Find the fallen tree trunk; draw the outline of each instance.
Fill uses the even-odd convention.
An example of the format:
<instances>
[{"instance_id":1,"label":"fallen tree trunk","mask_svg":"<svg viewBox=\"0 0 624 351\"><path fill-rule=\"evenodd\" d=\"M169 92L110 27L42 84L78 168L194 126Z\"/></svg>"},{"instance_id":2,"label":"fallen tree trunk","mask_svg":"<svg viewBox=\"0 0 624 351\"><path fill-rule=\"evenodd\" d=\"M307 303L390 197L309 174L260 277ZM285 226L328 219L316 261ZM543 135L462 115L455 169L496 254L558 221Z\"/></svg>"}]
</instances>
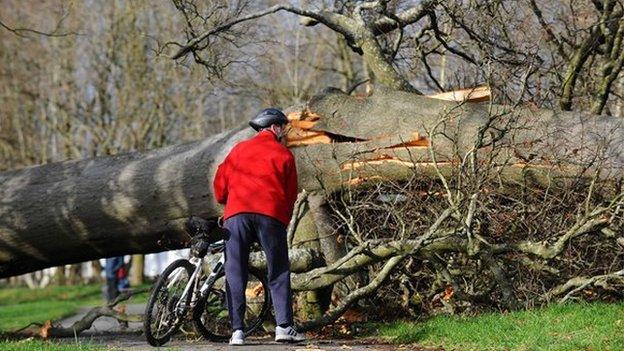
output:
<instances>
[{"instance_id":1,"label":"fallen tree trunk","mask_svg":"<svg viewBox=\"0 0 624 351\"><path fill-rule=\"evenodd\" d=\"M28 272L47 267L118 255L156 252L182 247L187 238L183 228L183 219L192 213L207 216L217 216L219 209L213 199L210 181L218 162L234 143L252 134L240 128L201 141L142 153L134 153L109 157L64 162L32 167L0 174L0 278Z\"/></svg>"},{"instance_id":2,"label":"fallen tree trunk","mask_svg":"<svg viewBox=\"0 0 624 351\"><path fill-rule=\"evenodd\" d=\"M311 100L307 105L289 109L294 128L289 135L289 144L296 156L301 188L311 191L325 190L330 192L345 186L358 185L372 180L403 179L416 172L434 172L457 161L457 151L467 152L486 129L491 132L507 126L509 130L501 130L501 139L494 135L489 138L507 142L515 153L501 160L507 178L513 179L530 169L545 176L557 172L565 173L568 167L582 167L599 153L603 177L621 177L624 163L624 134L621 120L604 116L586 116L578 113L523 109L483 104L445 102L408 93L378 89L373 97L356 98L335 90L328 90ZM214 200L210 185L216 168L234 144L251 136L253 131L245 125L204 140L146 152L36 166L0 174L0 279L48 267L119 255L156 252L181 247L187 238L182 223L188 215L218 216L222 208ZM447 138L436 139L431 153L431 138L441 131Z\"/></svg>"}]
</instances>

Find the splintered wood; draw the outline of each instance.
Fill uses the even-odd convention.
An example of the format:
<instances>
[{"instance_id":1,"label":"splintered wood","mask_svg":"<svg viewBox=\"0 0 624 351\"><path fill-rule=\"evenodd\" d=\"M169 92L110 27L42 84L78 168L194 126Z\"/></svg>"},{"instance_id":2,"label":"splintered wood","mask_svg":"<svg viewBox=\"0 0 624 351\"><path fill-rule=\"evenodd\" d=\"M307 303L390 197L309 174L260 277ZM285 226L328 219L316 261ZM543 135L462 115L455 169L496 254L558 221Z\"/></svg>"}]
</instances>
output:
<instances>
[{"instance_id":1,"label":"splintered wood","mask_svg":"<svg viewBox=\"0 0 624 351\"><path fill-rule=\"evenodd\" d=\"M306 110L293 112L287 115L290 122L290 127L287 134L287 147L297 147L315 144L329 144L335 142L365 142L369 140L343 136L332 131L314 130L313 128L321 118L321 116L307 109ZM371 159L345 162L341 167L341 171L352 171L360 168L364 166L377 166L385 164L394 164L406 167L428 166L432 164L425 162L413 162L409 160L404 160L398 157L384 153L380 155L373 151L369 158ZM374 148L380 150L388 150L404 148L422 148L426 149L429 145L429 141L425 136L421 136L418 132L413 132L408 140L380 148ZM356 176L346 181L349 185L356 185L369 180L380 180L383 178L376 176ZM379 135L372 140L381 141L385 139L390 139L391 135Z\"/></svg>"},{"instance_id":2,"label":"splintered wood","mask_svg":"<svg viewBox=\"0 0 624 351\"><path fill-rule=\"evenodd\" d=\"M314 129L324 116L307 108L300 111L291 112L287 116L290 122L290 127L287 134L287 147L299 147L316 144L325 144L351 142L376 142L371 147L370 152L362 152L357 160L347 160L340 165L340 172L349 172L349 179L343 182L350 185L357 185L370 180L381 181L385 178L375 174L371 168L400 167L415 168L419 167L428 168L436 166L446 167L450 162L439 162L435 164L425 159L411 159L411 152L408 159L405 155L399 156L396 151L403 149L426 151L430 144L429 138L415 131L397 144L396 135L383 134L381 130L379 135L371 136L366 139L359 139L355 136L346 136L339 133L346 133L343 131ZM427 96L429 98L459 102L457 103L490 101L491 91L487 86L477 87L435 94ZM387 140L387 145L383 143Z\"/></svg>"},{"instance_id":3,"label":"splintered wood","mask_svg":"<svg viewBox=\"0 0 624 351\"><path fill-rule=\"evenodd\" d=\"M422 136L420 136L418 132L414 132L413 134L412 132L412 139L408 140L408 141L390 146L385 149L400 148L408 147L427 148L429 145L429 141L426 137Z\"/></svg>"},{"instance_id":4,"label":"splintered wood","mask_svg":"<svg viewBox=\"0 0 624 351\"><path fill-rule=\"evenodd\" d=\"M489 87L483 86L471 88L452 91L429 95L426 97L437 99L449 101L464 102L483 102L490 101L491 95L491 91Z\"/></svg>"},{"instance_id":5,"label":"splintered wood","mask_svg":"<svg viewBox=\"0 0 624 351\"><path fill-rule=\"evenodd\" d=\"M290 122L290 128L287 134L287 146L291 147L304 145L317 144L321 143L328 144L332 142L331 137L324 131L316 131L311 129L320 118L320 116L306 109L306 110L289 113L287 117Z\"/></svg>"},{"instance_id":6,"label":"splintered wood","mask_svg":"<svg viewBox=\"0 0 624 351\"><path fill-rule=\"evenodd\" d=\"M306 109L306 110L289 113L287 117L290 122L290 127L287 132L287 147L294 147L315 144L328 144L334 142L361 142L369 140L345 136L331 131L317 130L312 129L316 123L320 120L321 116L313 112ZM404 142L386 147L388 149L410 147L421 147L426 148L429 144L427 138L421 135L417 132L414 132L409 140ZM382 135L374 139L379 140L390 137L388 135Z\"/></svg>"}]
</instances>

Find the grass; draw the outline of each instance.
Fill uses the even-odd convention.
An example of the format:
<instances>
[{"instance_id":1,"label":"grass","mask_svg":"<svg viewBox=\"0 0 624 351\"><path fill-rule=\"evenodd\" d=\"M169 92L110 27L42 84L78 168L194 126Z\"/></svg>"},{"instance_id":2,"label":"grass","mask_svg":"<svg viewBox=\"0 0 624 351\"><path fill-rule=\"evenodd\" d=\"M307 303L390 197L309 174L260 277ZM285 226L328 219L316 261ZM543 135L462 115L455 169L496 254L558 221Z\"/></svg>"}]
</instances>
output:
<instances>
[{"instance_id":1,"label":"grass","mask_svg":"<svg viewBox=\"0 0 624 351\"><path fill-rule=\"evenodd\" d=\"M69 343L71 342L64 343L31 339L24 339L26 340L12 341L0 341L0 350L7 351L85 351L106 350L102 347L84 343Z\"/></svg>"},{"instance_id":2,"label":"grass","mask_svg":"<svg viewBox=\"0 0 624 351\"><path fill-rule=\"evenodd\" d=\"M32 323L42 323L48 320L56 320L74 314L82 307L101 306L104 302L101 291L101 285L97 284L89 285L53 286L42 289L14 288L0 288L0 331L8 332L24 327ZM34 339L16 340L0 340L0 351L87 351L102 350L109 349L103 347L81 342L77 343L70 341L60 342ZM145 302L148 294L142 294L132 298L129 302L136 303Z\"/></svg>"},{"instance_id":3,"label":"grass","mask_svg":"<svg viewBox=\"0 0 624 351\"><path fill-rule=\"evenodd\" d=\"M101 294L101 285L97 284L89 285L59 286L48 287L43 289L13 288L0 288L0 331L12 331L26 326L31 323L42 323L48 320L56 320L74 314L82 307L91 307L102 305L104 301ZM129 301L133 303L144 302L147 298L146 294L142 294ZM5 350L1 346L0 350Z\"/></svg>"},{"instance_id":4,"label":"grass","mask_svg":"<svg viewBox=\"0 0 624 351\"><path fill-rule=\"evenodd\" d=\"M376 334L395 343L417 343L424 346L443 347L446 351L455 350L467 351L475 350L624 350L624 333L621 332L624 327L624 303L615 304L595 303L557 305L544 308L503 314L497 313L489 313L474 317L448 316L438 316L422 323L402 321L385 324L375 324Z\"/></svg>"},{"instance_id":5,"label":"grass","mask_svg":"<svg viewBox=\"0 0 624 351\"><path fill-rule=\"evenodd\" d=\"M99 285L77 285L73 286L60 286L48 287L43 289L13 288L4 288L0 289L0 314L3 316L0 319L0 330L5 331L11 331L26 326L31 323L42 323L48 320L54 320L65 317L74 313L80 308L84 306L96 306L102 304L101 289Z\"/></svg>"}]
</instances>

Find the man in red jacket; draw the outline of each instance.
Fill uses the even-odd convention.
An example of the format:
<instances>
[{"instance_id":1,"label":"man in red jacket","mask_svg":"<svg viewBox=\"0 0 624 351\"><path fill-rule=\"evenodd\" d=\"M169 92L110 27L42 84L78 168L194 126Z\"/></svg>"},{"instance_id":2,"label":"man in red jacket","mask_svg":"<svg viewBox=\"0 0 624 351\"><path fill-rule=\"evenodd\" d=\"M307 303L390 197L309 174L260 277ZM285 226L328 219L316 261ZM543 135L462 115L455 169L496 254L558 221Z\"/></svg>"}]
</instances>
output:
<instances>
[{"instance_id":1,"label":"man in red jacket","mask_svg":"<svg viewBox=\"0 0 624 351\"><path fill-rule=\"evenodd\" d=\"M285 138L285 127L288 122L287 118L280 110L270 108L262 111L248 123L258 132L254 137L236 144L216 171L214 182L214 191L217 202L225 205L224 216L224 228L230 233L226 243L225 256L226 291L230 319L233 331L230 345L244 345L244 314L246 309L245 292L248 276L249 247L254 241L258 241L266 255L268 266L268 281L275 311L276 323L276 341L284 341L297 342L305 340L305 336L294 329L286 228L290 220L297 195L297 173L293 154L283 145Z\"/></svg>"}]
</instances>

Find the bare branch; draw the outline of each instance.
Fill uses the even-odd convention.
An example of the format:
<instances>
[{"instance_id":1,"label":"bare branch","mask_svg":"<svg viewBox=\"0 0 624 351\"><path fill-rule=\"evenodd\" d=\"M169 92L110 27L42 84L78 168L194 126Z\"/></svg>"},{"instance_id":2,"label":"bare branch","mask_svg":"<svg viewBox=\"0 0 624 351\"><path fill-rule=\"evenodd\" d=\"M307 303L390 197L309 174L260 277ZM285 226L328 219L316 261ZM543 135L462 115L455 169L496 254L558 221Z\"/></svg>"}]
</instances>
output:
<instances>
[{"instance_id":1,"label":"bare branch","mask_svg":"<svg viewBox=\"0 0 624 351\"><path fill-rule=\"evenodd\" d=\"M396 14L396 19L386 17L379 19L372 24L372 30L375 35L379 35L388 33L396 29L401 29L417 22L428 15L435 7L439 1L437 0L426 0L421 2L418 6L413 7L400 13ZM398 18L398 27L396 20Z\"/></svg>"},{"instance_id":2,"label":"bare branch","mask_svg":"<svg viewBox=\"0 0 624 351\"><path fill-rule=\"evenodd\" d=\"M150 288L142 288L129 290L121 294L113 301L104 306L95 307L88 311L86 315L68 327L63 327L50 321L46 322L44 325L36 324L32 324L27 327L21 329L15 333L30 336L40 336L44 338L51 337L73 337L90 328L97 319L104 316L114 318L120 322L140 322L144 319L142 315L130 315L125 313L125 308L115 308L119 303L127 300L136 295L149 292Z\"/></svg>"},{"instance_id":3,"label":"bare branch","mask_svg":"<svg viewBox=\"0 0 624 351\"><path fill-rule=\"evenodd\" d=\"M299 193L294 205L294 209L293 214L289 223L287 230L287 242L289 247L291 247L294 236L295 231L299 222L302 217L302 210L306 201L308 194L305 189Z\"/></svg>"},{"instance_id":4,"label":"bare branch","mask_svg":"<svg viewBox=\"0 0 624 351\"><path fill-rule=\"evenodd\" d=\"M431 25L434 32L434 35L439 42L450 52L456 55L461 57L467 61L476 65L478 65L477 61L467 53L458 49L451 47L442 36L443 34L439 28L436 14L433 12L429 12L428 14L431 21Z\"/></svg>"},{"instance_id":5,"label":"bare branch","mask_svg":"<svg viewBox=\"0 0 624 351\"><path fill-rule=\"evenodd\" d=\"M562 44L555 35L552 29L546 22L541 11L535 1L536 0L529 0L530 7L537 18L544 31L546 32L547 38L550 42L554 43L557 50L559 54L562 58L567 59L568 57L564 50Z\"/></svg>"},{"instance_id":6,"label":"bare branch","mask_svg":"<svg viewBox=\"0 0 624 351\"><path fill-rule=\"evenodd\" d=\"M197 47L202 42L212 35L228 29L237 24L262 17L271 14L281 11L285 11L302 16L311 18L344 35L345 37L350 38L353 36L352 29L352 24L353 20L343 15L327 11L322 11L318 12L307 10L297 8L291 5L282 4L273 6L264 10L256 12L231 20L203 33L197 37L191 40L172 56L173 59L179 59Z\"/></svg>"},{"instance_id":7,"label":"bare branch","mask_svg":"<svg viewBox=\"0 0 624 351\"><path fill-rule=\"evenodd\" d=\"M606 274L603 274L591 277L575 277L570 279L565 283L554 288L546 294L546 299L568 292L564 297L559 300L559 303L562 304L569 300L573 295L591 285L598 284L605 284L609 280L615 280L624 281L624 269L618 271Z\"/></svg>"},{"instance_id":8,"label":"bare branch","mask_svg":"<svg viewBox=\"0 0 624 351\"><path fill-rule=\"evenodd\" d=\"M1 27L11 32L20 37L27 38L31 38L23 33L30 33L50 37L64 37L74 35L80 35L75 32L60 32L58 27L53 30L54 31L49 32L45 32L34 29L17 27L15 28L9 26L0 20L0 27Z\"/></svg>"},{"instance_id":9,"label":"bare branch","mask_svg":"<svg viewBox=\"0 0 624 351\"><path fill-rule=\"evenodd\" d=\"M375 276L369 284L354 291L341 300L339 305L325 313L321 318L306 322L299 326L300 330L305 331L334 322L336 320L354 303L362 298L374 293L387 278L392 271L408 254L402 254L404 255L395 256L391 258L385 263L383 267Z\"/></svg>"}]
</instances>

